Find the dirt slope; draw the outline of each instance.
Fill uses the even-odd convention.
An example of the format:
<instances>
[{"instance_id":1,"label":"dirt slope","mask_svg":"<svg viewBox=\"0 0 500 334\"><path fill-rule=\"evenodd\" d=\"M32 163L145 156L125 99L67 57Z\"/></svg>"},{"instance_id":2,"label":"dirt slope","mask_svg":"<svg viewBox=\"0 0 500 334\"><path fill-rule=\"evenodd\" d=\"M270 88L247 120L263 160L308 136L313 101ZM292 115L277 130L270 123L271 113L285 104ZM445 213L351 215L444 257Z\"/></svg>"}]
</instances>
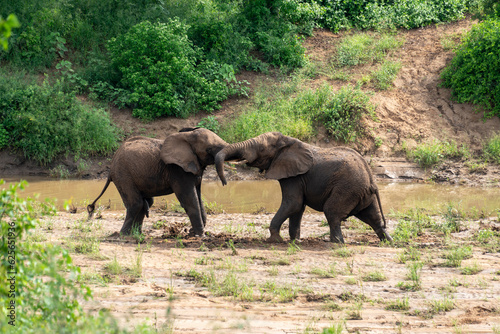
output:
<instances>
[{"instance_id":1,"label":"dirt slope","mask_svg":"<svg viewBox=\"0 0 500 334\"><path fill-rule=\"evenodd\" d=\"M395 81L392 89L385 91L376 91L371 101L378 106L376 110L378 122L367 117L364 121L372 131L371 135L356 146L358 150L375 161L379 177L404 176L407 167L414 170L414 165L409 164L400 171L398 167L405 160L400 148L404 141L408 147L415 146L418 142L435 139L454 140L459 144L467 144L473 151L480 149L484 141L494 134L500 132L500 119L496 117L485 121L481 112L476 112L476 107L469 104L459 104L452 101L450 90L439 87L441 71L452 58L453 52L443 48L441 41L447 36L455 38L469 30L473 23L469 18L458 22L405 31L399 31L397 36L404 36L405 42L402 48L390 56L394 59L401 61L403 66ZM188 119L163 118L149 123L144 123L132 118L130 110L118 110L114 108L111 111L114 122L122 128L127 136L144 135L161 138L184 127L197 125L200 119L207 115L202 113ZM74 173L77 169L77 164L69 157L42 168L18 155L3 151L0 155L0 172L4 174L49 175L49 170L61 164ZM449 164L437 171L437 180L476 185L487 184L497 184L500 179L500 169L492 165L480 174L470 175L463 164ZM326 63L335 57L336 46L344 35L318 29L312 37L307 38L305 44L309 58L314 62ZM249 100L245 98L233 98L223 103L222 109L215 114L219 121L230 118L242 110ZM86 170L80 173L83 178L105 177L109 159L103 158L96 158L91 160ZM347 84L354 84L375 65L364 65L352 70L354 74L349 82L329 80L330 84L337 87ZM273 78L251 72L246 72L239 75L239 80L246 80L252 84L265 81L273 82ZM322 146L337 145L321 134L313 143ZM328 79L320 75L311 85L319 85L320 82ZM382 143L379 148L375 145L375 141ZM424 173L420 173L416 179L421 179ZM396 174L386 170L397 170ZM429 170L423 179L430 175Z\"/></svg>"}]
</instances>

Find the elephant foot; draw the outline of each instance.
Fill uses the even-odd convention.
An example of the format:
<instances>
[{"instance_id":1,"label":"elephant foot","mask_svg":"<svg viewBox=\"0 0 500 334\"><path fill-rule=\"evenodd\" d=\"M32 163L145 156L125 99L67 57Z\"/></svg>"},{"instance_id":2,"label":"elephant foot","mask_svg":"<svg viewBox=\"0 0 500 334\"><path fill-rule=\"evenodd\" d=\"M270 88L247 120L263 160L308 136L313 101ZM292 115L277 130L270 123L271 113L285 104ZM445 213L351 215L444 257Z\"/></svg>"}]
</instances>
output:
<instances>
[{"instance_id":1,"label":"elephant foot","mask_svg":"<svg viewBox=\"0 0 500 334\"><path fill-rule=\"evenodd\" d=\"M344 244L344 241L340 225L336 225L334 228L330 228L330 241L334 243L339 243Z\"/></svg>"},{"instance_id":2,"label":"elephant foot","mask_svg":"<svg viewBox=\"0 0 500 334\"><path fill-rule=\"evenodd\" d=\"M267 242L274 243L279 243L283 242L283 240L279 233L279 231L274 230L270 230L271 235L270 236L267 240Z\"/></svg>"},{"instance_id":3,"label":"elephant foot","mask_svg":"<svg viewBox=\"0 0 500 334\"><path fill-rule=\"evenodd\" d=\"M392 243L393 241L393 239L386 230L382 228L383 229L381 229L375 232L381 241L386 241Z\"/></svg>"},{"instance_id":4,"label":"elephant foot","mask_svg":"<svg viewBox=\"0 0 500 334\"><path fill-rule=\"evenodd\" d=\"M191 227L188 233L189 236L202 237L204 236L204 232L203 230L199 231L201 230L196 230L192 228Z\"/></svg>"}]
</instances>

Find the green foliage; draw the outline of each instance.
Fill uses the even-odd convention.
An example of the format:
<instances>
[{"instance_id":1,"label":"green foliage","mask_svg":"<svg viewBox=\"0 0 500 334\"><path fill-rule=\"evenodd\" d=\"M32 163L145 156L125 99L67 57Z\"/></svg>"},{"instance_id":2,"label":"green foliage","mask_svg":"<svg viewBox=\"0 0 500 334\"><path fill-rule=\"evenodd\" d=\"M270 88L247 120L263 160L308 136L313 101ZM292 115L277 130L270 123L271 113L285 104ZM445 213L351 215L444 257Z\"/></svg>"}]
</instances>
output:
<instances>
[{"instance_id":1,"label":"green foliage","mask_svg":"<svg viewBox=\"0 0 500 334\"><path fill-rule=\"evenodd\" d=\"M459 147L455 141L443 141L435 140L429 142L423 143L412 149L408 149L403 143L403 148L406 152L408 158L418 163L422 167L430 167L440 162L446 158L461 158L470 156L470 152L468 148L463 145Z\"/></svg>"},{"instance_id":2,"label":"green foliage","mask_svg":"<svg viewBox=\"0 0 500 334\"><path fill-rule=\"evenodd\" d=\"M371 62L381 61L389 51L396 49L402 46L404 40L389 34L380 34L358 33L344 38L337 48L336 62L340 66L354 66Z\"/></svg>"},{"instance_id":3,"label":"green foliage","mask_svg":"<svg viewBox=\"0 0 500 334\"><path fill-rule=\"evenodd\" d=\"M388 61L382 63L380 67L374 72L371 75L374 81L376 88L380 90L386 90L391 87L393 82L402 66L401 62Z\"/></svg>"},{"instance_id":4,"label":"green foliage","mask_svg":"<svg viewBox=\"0 0 500 334\"><path fill-rule=\"evenodd\" d=\"M332 31L337 32L342 29L358 28L359 29L388 29L403 28L410 29L440 22L446 22L460 19L464 17L464 14L467 9L468 0L411 0L389 1L365 0L352 0L336 1L322 0L318 3L324 7L325 13L320 19L321 24Z\"/></svg>"},{"instance_id":5,"label":"green foliage","mask_svg":"<svg viewBox=\"0 0 500 334\"><path fill-rule=\"evenodd\" d=\"M225 126L221 136L229 142L242 141L256 136L264 132L275 131L304 140L311 138L315 133L317 123L323 124L335 140L346 142L353 142L365 133L360 122L363 115L373 113L374 107L369 101L369 96L357 88L345 86L336 92L327 84L315 90L310 89L299 91L294 95L297 88L293 87L280 92L271 92L269 96L264 97L257 95L254 100L254 107L243 113L234 120Z\"/></svg>"},{"instance_id":6,"label":"green foliage","mask_svg":"<svg viewBox=\"0 0 500 334\"><path fill-rule=\"evenodd\" d=\"M354 88L350 86L344 86L332 97L319 116L319 118L333 138L345 142L353 142L364 134L364 129L360 121L364 114L372 114L376 107L369 102L369 96L358 88Z\"/></svg>"},{"instance_id":7,"label":"green foliage","mask_svg":"<svg viewBox=\"0 0 500 334\"><path fill-rule=\"evenodd\" d=\"M451 248L443 254L443 258L446 260L444 265L448 267L460 267L463 260L471 258L473 254L472 247L470 246L462 246L464 247L459 247Z\"/></svg>"},{"instance_id":8,"label":"green foliage","mask_svg":"<svg viewBox=\"0 0 500 334\"><path fill-rule=\"evenodd\" d=\"M200 121L198 124L199 127L202 127L207 129L210 130L215 133L219 133L220 131L220 126L219 121L214 117L216 116L208 116L204 118L200 120Z\"/></svg>"},{"instance_id":9,"label":"green foliage","mask_svg":"<svg viewBox=\"0 0 500 334\"><path fill-rule=\"evenodd\" d=\"M462 45L457 48L456 55L442 73L443 85L452 89L452 96L460 103L473 103L481 105L485 108L485 116L490 117L496 115L500 117L500 70L500 55L498 51L500 48L500 21L491 19L474 26L468 34L464 37Z\"/></svg>"},{"instance_id":10,"label":"green foliage","mask_svg":"<svg viewBox=\"0 0 500 334\"><path fill-rule=\"evenodd\" d=\"M0 332L18 333L128 333L119 328L116 320L106 313L89 314L83 310L79 300L90 300L91 292L89 288L81 284L80 268L76 267L67 251L56 245L48 243L31 242L27 236L37 225L37 210L43 214L52 214L56 211L52 205L42 204L42 211L35 209L34 202L30 199L21 199L16 192L24 189L28 183L22 182L0 190L0 230L2 237L0 241L1 262L0 278L4 284L0 285ZM154 333L150 328L139 327L133 332L140 333ZM0 186L4 181L0 180Z\"/></svg>"},{"instance_id":11,"label":"green foliage","mask_svg":"<svg viewBox=\"0 0 500 334\"><path fill-rule=\"evenodd\" d=\"M21 150L25 156L44 164L51 163L59 154L74 154L76 158L90 154L107 154L116 149L119 136L118 131L111 123L109 114L102 109L97 109L86 106L77 100L73 93L63 93L62 88L63 83L59 81L52 85L46 80L40 85L25 82L22 74L3 72L0 76L0 122L4 139L7 131L9 139L8 143L12 148Z\"/></svg>"},{"instance_id":12,"label":"green foliage","mask_svg":"<svg viewBox=\"0 0 500 334\"><path fill-rule=\"evenodd\" d=\"M485 154L488 159L500 164L500 134L497 135L493 137L485 144L484 149ZM1 136L1 131L0 134Z\"/></svg>"},{"instance_id":13,"label":"green foliage","mask_svg":"<svg viewBox=\"0 0 500 334\"><path fill-rule=\"evenodd\" d=\"M146 21L133 27L125 34L112 39L108 44L113 64L122 74L121 82L125 88L131 90L130 102L138 105L134 110L134 116L144 119L151 119L165 115L171 115L185 117L193 112L195 108L211 111L219 107L216 103L227 98L229 90L220 73L220 65L213 62L203 60L203 57L188 38L187 33L188 26L177 20L172 20L165 24L161 23L154 24Z\"/></svg>"},{"instance_id":14,"label":"green foliage","mask_svg":"<svg viewBox=\"0 0 500 334\"><path fill-rule=\"evenodd\" d=\"M8 15L7 19L3 19L0 15L0 43L5 51L6 50L8 49L8 40L11 36L12 32L12 29L20 27L20 26L19 22L17 18L14 14L9 14L11 15Z\"/></svg>"}]
</instances>

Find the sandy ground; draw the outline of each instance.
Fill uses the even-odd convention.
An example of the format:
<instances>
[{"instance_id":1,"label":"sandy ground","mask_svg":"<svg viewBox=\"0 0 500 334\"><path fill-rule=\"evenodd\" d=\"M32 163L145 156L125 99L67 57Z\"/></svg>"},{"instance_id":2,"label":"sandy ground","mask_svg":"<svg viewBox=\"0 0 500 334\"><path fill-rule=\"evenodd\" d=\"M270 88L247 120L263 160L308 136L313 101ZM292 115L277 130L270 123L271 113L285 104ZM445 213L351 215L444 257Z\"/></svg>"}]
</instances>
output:
<instances>
[{"instance_id":1,"label":"sandy ground","mask_svg":"<svg viewBox=\"0 0 500 334\"><path fill-rule=\"evenodd\" d=\"M287 243L273 244L265 242L272 214L217 214L208 216L207 236L201 239L187 236L189 224L185 214L155 209L145 223L142 243L131 237L116 237L124 218L124 211L109 211L100 207L100 218L88 222L82 207L76 215L60 211L56 216L43 218L34 235L45 242L60 243L71 250L74 263L82 268L83 280L94 292L94 300L84 305L90 310L108 309L127 328L143 323L156 327L163 333L319 333L325 328L339 324L348 333L500 333L500 242L492 236L487 243L481 243L477 236L480 231L498 235L500 228L499 217L479 217L461 222L460 232L452 233L447 237L441 232L425 228L412 242L412 249L406 243L398 246L381 245L373 232L356 219L349 219L343 226L345 248L328 242L328 227L322 225L325 219L322 214L305 214L302 224L302 238L296 247ZM466 246L472 247L472 257L464 260L460 267L446 267L443 255L452 250ZM399 286L412 286L407 274L413 262L403 257L411 250L419 254L420 272L420 288L406 289ZM394 237L396 226L403 220L390 217L387 228ZM86 240L91 240L95 250L82 255ZM476 267L480 272L464 276L462 269ZM431 220L439 225L444 218L435 216ZM286 228L281 235L288 241L288 233ZM407 307L395 306L399 299L399 305L406 301ZM112 271L113 264L121 269Z\"/></svg>"}]
</instances>

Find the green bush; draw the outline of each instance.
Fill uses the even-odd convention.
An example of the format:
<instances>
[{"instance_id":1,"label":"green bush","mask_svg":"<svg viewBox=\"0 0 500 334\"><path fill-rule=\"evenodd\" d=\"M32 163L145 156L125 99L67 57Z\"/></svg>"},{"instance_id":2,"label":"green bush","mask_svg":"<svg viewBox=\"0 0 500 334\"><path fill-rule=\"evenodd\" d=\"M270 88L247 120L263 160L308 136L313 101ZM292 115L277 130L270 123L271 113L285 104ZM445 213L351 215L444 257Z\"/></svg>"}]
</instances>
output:
<instances>
[{"instance_id":1,"label":"green bush","mask_svg":"<svg viewBox=\"0 0 500 334\"><path fill-rule=\"evenodd\" d=\"M500 21L496 20L488 20L476 25L475 25L463 40L463 44L457 49L455 57L451 61L450 65L446 67L442 73L443 85L452 89L452 96L458 103L473 103L481 105L485 108L485 117L491 117L495 115L500 116L500 55L498 51L500 48Z\"/></svg>"},{"instance_id":2,"label":"green bush","mask_svg":"<svg viewBox=\"0 0 500 334\"><path fill-rule=\"evenodd\" d=\"M27 182L13 184L7 189L0 189L0 232L2 236L0 240L1 265L0 270L0 280L5 283L0 285L0 332L5 333L124 333L128 332L119 328L116 320L110 315L106 313L89 314L83 310L80 301L89 300L93 295L87 286L79 284L80 268L74 265L68 252L55 244L34 242L26 237L29 231L37 227L37 215L55 214L55 209L52 205L43 203L35 207L34 202L30 199L19 198L18 191L26 188ZM142 326L135 329L134 333L157 333L153 329ZM5 183L0 179L0 185Z\"/></svg>"},{"instance_id":3,"label":"green bush","mask_svg":"<svg viewBox=\"0 0 500 334\"><path fill-rule=\"evenodd\" d=\"M372 114L376 107L369 102L370 99L368 95L359 89L348 86L343 86L340 90L333 95L319 115L318 118L324 125L331 136L337 140L345 142L353 142L365 133L361 123L361 119L364 114Z\"/></svg>"},{"instance_id":4,"label":"green bush","mask_svg":"<svg viewBox=\"0 0 500 334\"><path fill-rule=\"evenodd\" d=\"M167 24L159 23L155 24L145 21L133 27L126 33L110 40L108 46L113 64L122 74L121 84L131 91L130 102L138 106L134 110L134 116L144 119L151 119L165 115L185 117L199 109L211 111L219 107L217 103L227 98L229 91L220 71L221 66L213 62L203 60L203 56L187 37L187 26L178 20L171 20Z\"/></svg>"},{"instance_id":5,"label":"green bush","mask_svg":"<svg viewBox=\"0 0 500 334\"><path fill-rule=\"evenodd\" d=\"M297 92L289 87L284 87L285 92L274 91L262 100L259 100L260 96L256 96L254 101L255 106L240 115L233 121L225 125L222 136L228 142L240 141L254 137L264 132L275 131L304 140L310 139L316 132L317 122L323 124L331 136L337 140L345 142L352 142L361 136L364 132L360 122L363 115L374 111L374 106L369 103L369 96L360 90L349 86L342 87L338 92L334 92L330 86L325 84L318 89L309 89Z\"/></svg>"},{"instance_id":6,"label":"green bush","mask_svg":"<svg viewBox=\"0 0 500 334\"><path fill-rule=\"evenodd\" d=\"M3 129L3 139L8 133L8 145L23 152L25 156L44 164L50 163L60 154L74 154L76 158L92 154L106 154L116 150L119 137L118 129L112 125L109 114L104 110L86 106L77 100L73 93L63 93L61 81L51 85L46 81L41 85L23 82L22 76L4 73L0 76L0 123Z\"/></svg>"},{"instance_id":7,"label":"green bush","mask_svg":"<svg viewBox=\"0 0 500 334\"><path fill-rule=\"evenodd\" d=\"M459 147L455 141L443 141L436 140L423 143L412 149L407 149L403 143L403 148L406 152L408 158L418 163L422 167L430 167L440 162L446 158L456 158L469 157L470 153L469 149L463 145Z\"/></svg>"},{"instance_id":8,"label":"green bush","mask_svg":"<svg viewBox=\"0 0 500 334\"><path fill-rule=\"evenodd\" d=\"M410 29L440 22L446 22L456 20L464 17L464 14L467 9L468 0L409 0L389 1L367 0L349 0L337 1L323 0L318 3L323 6L326 12L319 20L321 24L332 31L337 32L342 29L358 28L359 29L386 29L403 28Z\"/></svg>"},{"instance_id":9,"label":"green bush","mask_svg":"<svg viewBox=\"0 0 500 334\"><path fill-rule=\"evenodd\" d=\"M485 144L484 149L485 154L488 159L500 164L500 133L492 138Z\"/></svg>"}]
</instances>

